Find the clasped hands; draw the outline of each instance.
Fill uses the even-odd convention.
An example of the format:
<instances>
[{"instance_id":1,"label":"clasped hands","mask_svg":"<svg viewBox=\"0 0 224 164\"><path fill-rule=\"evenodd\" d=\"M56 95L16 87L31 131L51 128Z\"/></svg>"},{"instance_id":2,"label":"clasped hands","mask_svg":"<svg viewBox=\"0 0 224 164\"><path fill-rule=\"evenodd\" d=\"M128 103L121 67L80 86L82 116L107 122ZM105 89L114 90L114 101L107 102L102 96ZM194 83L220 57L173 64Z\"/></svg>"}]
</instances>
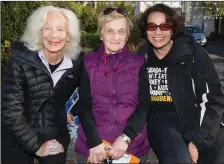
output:
<instances>
[{"instance_id":1,"label":"clasped hands","mask_svg":"<svg viewBox=\"0 0 224 164\"><path fill-rule=\"evenodd\" d=\"M97 146L90 149L89 152L89 162L92 163L100 163L104 161L106 159L110 158L114 160L120 159L126 153L128 146L128 144L123 140L121 136L119 136L113 143L111 146L111 147L109 150L106 146L105 148L105 144L103 143Z\"/></svg>"}]
</instances>

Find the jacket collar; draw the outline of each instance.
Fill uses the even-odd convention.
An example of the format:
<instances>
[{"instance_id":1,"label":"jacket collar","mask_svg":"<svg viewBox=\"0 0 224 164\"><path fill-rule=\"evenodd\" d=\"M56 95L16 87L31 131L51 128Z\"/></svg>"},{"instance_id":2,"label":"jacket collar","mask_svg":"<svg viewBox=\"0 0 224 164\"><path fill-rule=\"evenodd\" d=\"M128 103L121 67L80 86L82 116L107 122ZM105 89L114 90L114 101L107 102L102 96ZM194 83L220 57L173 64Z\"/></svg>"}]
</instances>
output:
<instances>
[{"instance_id":1,"label":"jacket collar","mask_svg":"<svg viewBox=\"0 0 224 164\"><path fill-rule=\"evenodd\" d=\"M14 43L13 43L11 48L12 50L12 58L14 58L18 60L22 61L40 70L41 70L50 76L50 74L49 70L44 63L42 59L38 54L38 52L32 51L27 48L24 44L23 42L16 42ZM65 62L63 59L62 66L57 69L68 68L72 68L71 64L72 65L74 64L71 60L71 58L69 62L68 56L67 58L66 56ZM46 60L47 59L44 57L45 58L44 60ZM43 53L41 56L43 55L44 56Z\"/></svg>"},{"instance_id":2,"label":"jacket collar","mask_svg":"<svg viewBox=\"0 0 224 164\"><path fill-rule=\"evenodd\" d=\"M104 63L105 61L105 60L109 61L107 62L107 66L109 66L111 68L117 67L119 64L123 63L125 64L127 60L128 49L128 45L126 42L126 44L121 52L119 52L115 54L106 54L106 59L105 59L104 55L105 51L105 48L104 43L101 43L99 50L97 52L98 56L97 54L97 66L99 66L99 63L103 61ZM97 68L98 70L98 67Z\"/></svg>"},{"instance_id":3,"label":"jacket collar","mask_svg":"<svg viewBox=\"0 0 224 164\"><path fill-rule=\"evenodd\" d=\"M71 59L65 55L63 58L63 60L59 67L55 70L55 72L68 69L73 67L73 64ZM48 62L44 54L43 50L42 50L38 52L38 55L41 60L48 70L50 72L51 72L49 66Z\"/></svg>"},{"instance_id":4,"label":"jacket collar","mask_svg":"<svg viewBox=\"0 0 224 164\"><path fill-rule=\"evenodd\" d=\"M128 44L126 43L122 51L115 54L107 54L107 60L116 59L120 59L118 60L123 59L127 56L128 50ZM101 43L100 47L98 51L99 57L100 58L104 59L104 55L103 55L105 51L105 47L104 43Z\"/></svg>"}]
</instances>

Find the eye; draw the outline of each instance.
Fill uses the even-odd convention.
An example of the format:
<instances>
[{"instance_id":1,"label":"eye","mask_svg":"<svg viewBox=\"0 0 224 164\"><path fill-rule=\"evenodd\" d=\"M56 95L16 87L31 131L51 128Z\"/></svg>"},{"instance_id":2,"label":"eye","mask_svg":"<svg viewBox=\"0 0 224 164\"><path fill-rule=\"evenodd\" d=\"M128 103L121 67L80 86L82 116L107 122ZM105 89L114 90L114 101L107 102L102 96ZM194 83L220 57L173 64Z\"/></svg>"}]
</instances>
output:
<instances>
[{"instance_id":1,"label":"eye","mask_svg":"<svg viewBox=\"0 0 224 164\"><path fill-rule=\"evenodd\" d=\"M126 30L124 29L120 30L118 32L119 35L125 35L126 34Z\"/></svg>"},{"instance_id":2,"label":"eye","mask_svg":"<svg viewBox=\"0 0 224 164\"><path fill-rule=\"evenodd\" d=\"M106 32L108 34L113 34L115 32L111 29L107 29Z\"/></svg>"}]
</instances>

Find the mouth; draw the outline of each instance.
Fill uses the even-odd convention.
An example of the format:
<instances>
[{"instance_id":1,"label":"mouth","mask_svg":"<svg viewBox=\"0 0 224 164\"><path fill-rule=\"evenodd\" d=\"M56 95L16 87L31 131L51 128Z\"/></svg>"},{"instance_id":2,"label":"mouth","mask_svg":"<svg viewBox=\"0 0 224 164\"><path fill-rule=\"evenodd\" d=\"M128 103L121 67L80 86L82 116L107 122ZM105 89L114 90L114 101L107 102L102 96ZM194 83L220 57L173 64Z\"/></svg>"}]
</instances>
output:
<instances>
[{"instance_id":1,"label":"mouth","mask_svg":"<svg viewBox=\"0 0 224 164\"><path fill-rule=\"evenodd\" d=\"M50 41L48 43L53 46L57 46L60 42L56 42Z\"/></svg>"},{"instance_id":2,"label":"mouth","mask_svg":"<svg viewBox=\"0 0 224 164\"><path fill-rule=\"evenodd\" d=\"M111 42L111 44L117 45L121 43L119 42Z\"/></svg>"},{"instance_id":3,"label":"mouth","mask_svg":"<svg viewBox=\"0 0 224 164\"><path fill-rule=\"evenodd\" d=\"M163 38L159 37L161 38L153 38L154 41L159 42L163 41L165 39Z\"/></svg>"}]
</instances>

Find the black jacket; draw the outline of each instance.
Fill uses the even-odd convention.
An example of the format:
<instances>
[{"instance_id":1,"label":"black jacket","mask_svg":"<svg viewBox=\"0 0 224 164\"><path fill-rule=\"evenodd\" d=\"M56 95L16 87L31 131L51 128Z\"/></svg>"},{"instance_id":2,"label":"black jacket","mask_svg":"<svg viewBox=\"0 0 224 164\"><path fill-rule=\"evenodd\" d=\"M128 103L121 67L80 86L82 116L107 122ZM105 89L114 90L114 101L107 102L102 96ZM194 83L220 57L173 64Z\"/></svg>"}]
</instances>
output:
<instances>
[{"instance_id":1,"label":"black jacket","mask_svg":"<svg viewBox=\"0 0 224 164\"><path fill-rule=\"evenodd\" d=\"M173 48L172 61L168 67L167 76L171 94L177 114L184 132L184 137L189 140L195 143L199 149L212 143L216 137L219 130L221 126L220 123L224 121L224 96L221 90L221 85L217 74L211 60L208 55L206 51L191 37L187 36L180 36L174 41ZM139 49L137 53L145 56L146 60L150 51L151 53L152 45L148 43ZM204 117L200 114L205 110ZM201 127L200 125L200 116L202 120Z\"/></svg>"},{"instance_id":2,"label":"black jacket","mask_svg":"<svg viewBox=\"0 0 224 164\"><path fill-rule=\"evenodd\" d=\"M21 43L16 43L12 45L12 57L8 64L8 68L5 73L2 88L2 136L6 137L11 142L19 145L26 151L31 154L36 152L44 141L55 138L57 136L68 133L67 126L66 115L64 105L72 93L79 85L80 67L82 63L82 55L80 55L78 59L73 62L73 67L67 70L62 76L54 88L53 86L53 82L50 74L46 67L42 62L37 53L29 50Z\"/></svg>"}]
</instances>

